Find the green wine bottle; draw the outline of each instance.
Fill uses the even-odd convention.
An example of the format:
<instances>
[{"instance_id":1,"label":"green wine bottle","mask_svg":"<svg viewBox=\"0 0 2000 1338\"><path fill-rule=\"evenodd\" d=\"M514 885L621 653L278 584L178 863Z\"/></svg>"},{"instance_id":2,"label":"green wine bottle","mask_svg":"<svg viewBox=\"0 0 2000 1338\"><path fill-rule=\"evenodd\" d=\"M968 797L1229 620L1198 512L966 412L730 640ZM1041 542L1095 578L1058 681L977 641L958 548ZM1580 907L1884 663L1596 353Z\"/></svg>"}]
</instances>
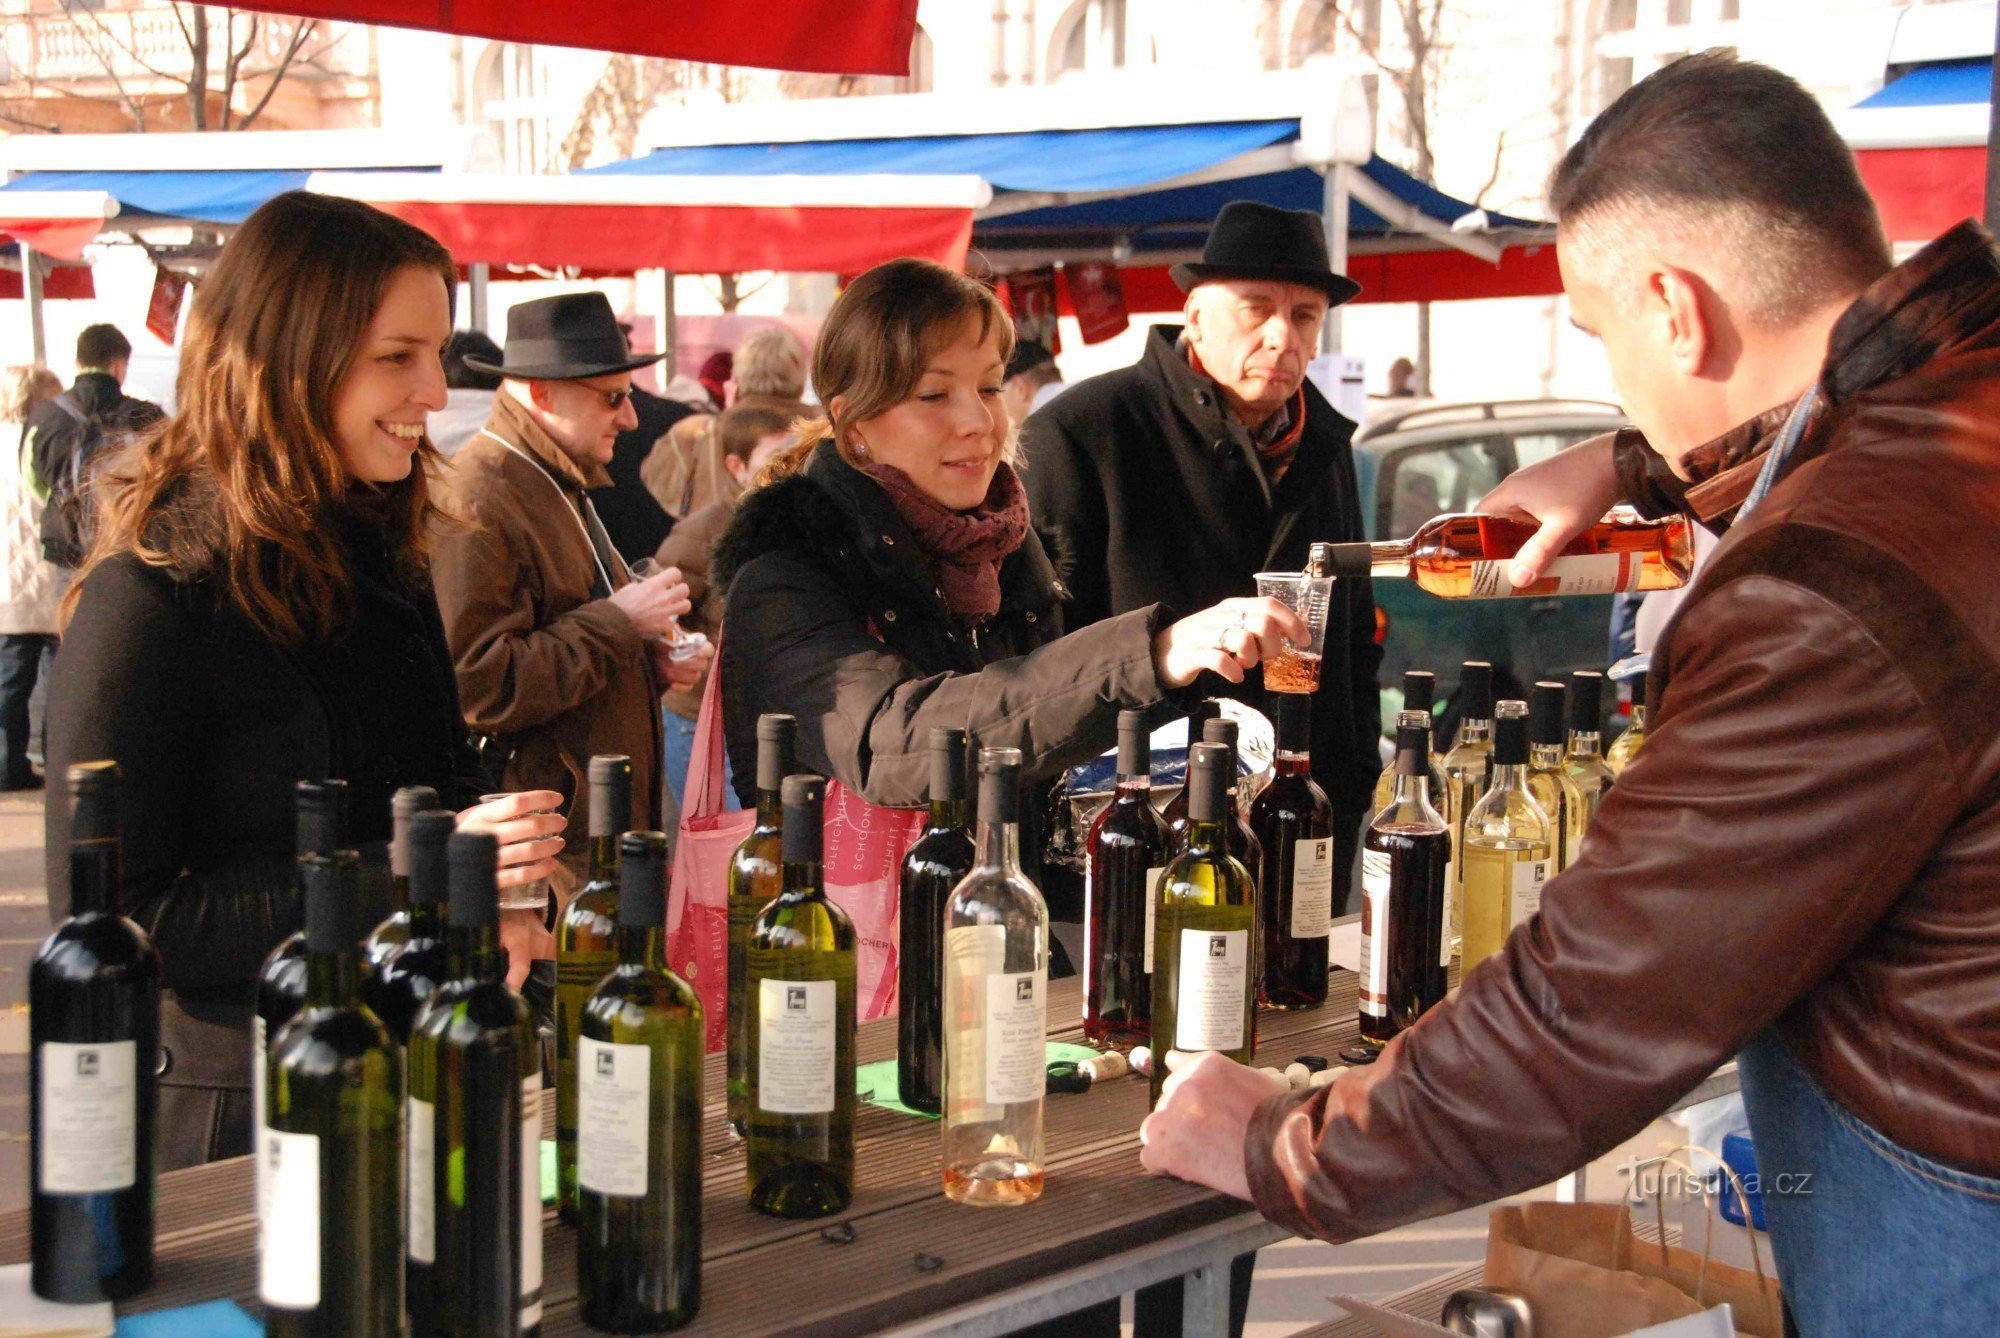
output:
<instances>
[{"instance_id":1,"label":"green wine bottle","mask_svg":"<svg viewBox=\"0 0 2000 1338\"><path fill-rule=\"evenodd\" d=\"M271 1193L262 1235L260 1295L266 1309L266 1334L279 1338L401 1338L403 1314L403 1228L402 1059L393 1037L361 999L360 856L348 850L309 856L302 863L307 922L307 994L304 1006L274 1037L270 1047L263 1140Z\"/></svg>"},{"instance_id":2,"label":"green wine bottle","mask_svg":"<svg viewBox=\"0 0 2000 1338\"><path fill-rule=\"evenodd\" d=\"M855 1107L856 941L848 915L825 898L822 882L822 778L795 774L782 782L783 823L782 880L779 896L756 916L746 952L746 1001L751 1013L747 1065L750 1084L746 1142L748 1194L751 1208L775 1217L812 1218L842 1211L852 1199Z\"/></svg>"},{"instance_id":3,"label":"green wine bottle","mask_svg":"<svg viewBox=\"0 0 2000 1338\"><path fill-rule=\"evenodd\" d=\"M488 831L456 831L449 840L451 977L420 1011L408 1048L408 1292L412 1338L506 1338L540 1332L543 1219L540 1196L540 1050L526 1002L506 983L507 957L498 934L497 839Z\"/></svg>"},{"instance_id":4,"label":"green wine bottle","mask_svg":"<svg viewBox=\"0 0 2000 1338\"><path fill-rule=\"evenodd\" d=\"M619 901L618 839L631 825L632 763L626 755L595 755L588 762L590 843L588 882L563 913L556 930L557 974L555 1025L557 1052L557 1103L558 1211L564 1221L575 1221L576 1198L577 1083L576 1064L579 1025L584 1004L617 962L617 920Z\"/></svg>"},{"instance_id":5,"label":"green wine bottle","mask_svg":"<svg viewBox=\"0 0 2000 1338\"><path fill-rule=\"evenodd\" d=\"M373 929L364 942L364 973L372 976L393 950L409 939L411 923L412 859L408 833L411 821L417 813L438 809L440 801L437 791L426 785L399 788L392 797L392 832L389 849L392 891L395 909Z\"/></svg>"},{"instance_id":6,"label":"green wine bottle","mask_svg":"<svg viewBox=\"0 0 2000 1338\"><path fill-rule=\"evenodd\" d=\"M391 949L381 963L364 978L363 997L400 1046L406 1046L419 1009L449 976L450 960L443 920L447 881L447 844L456 827L456 815L443 809L416 813L409 821L409 926L405 941Z\"/></svg>"},{"instance_id":7,"label":"green wine bottle","mask_svg":"<svg viewBox=\"0 0 2000 1338\"><path fill-rule=\"evenodd\" d=\"M625 1334L681 1328L696 1317L700 1300L704 1022L696 994L666 964L664 934L667 838L660 832L632 832L621 837L618 963L582 1007L577 1072L577 1263L579 1303L584 1321L599 1329Z\"/></svg>"},{"instance_id":8,"label":"green wine bottle","mask_svg":"<svg viewBox=\"0 0 2000 1338\"><path fill-rule=\"evenodd\" d=\"M1255 1047L1255 974L1252 968L1258 920L1254 881L1248 869L1228 852L1229 793L1234 767L1233 750L1223 743L1194 745L1189 754L1187 847L1162 873L1156 917L1152 1013L1152 1100L1156 1104L1168 1073L1167 1052L1219 1051L1247 1063Z\"/></svg>"},{"instance_id":9,"label":"green wine bottle","mask_svg":"<svg viewBox=\"0 0 2000 1338\"><path fill-rule=\"evenodd\" d=\"M750 1008L745 998L745 955L755 917L778 895L781 878L782 781L792 770L797 719L790 715L772 713L759 716L755 826L733 855L728 876L727 1007L727 1112L730 1125L739 1137L744 1133L750 1082L748 1072Z\"/></svg>"}]
</instances>

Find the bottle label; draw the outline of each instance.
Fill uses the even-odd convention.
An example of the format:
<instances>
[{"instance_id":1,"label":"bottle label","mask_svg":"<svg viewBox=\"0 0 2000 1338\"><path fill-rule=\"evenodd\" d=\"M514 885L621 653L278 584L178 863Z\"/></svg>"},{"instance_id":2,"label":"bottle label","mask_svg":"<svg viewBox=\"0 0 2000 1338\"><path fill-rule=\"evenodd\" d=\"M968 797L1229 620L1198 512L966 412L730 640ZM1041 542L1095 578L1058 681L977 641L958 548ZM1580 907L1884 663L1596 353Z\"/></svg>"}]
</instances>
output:
<instances>
[{"instance_id":1,"label":"bottle label","mask_svg":"<svg viewBox=\"0 0 2000 1338\"><path fill-rule=\"evenodd\" d=\"M265 1164L270 1197L264 1222L261 1255L260 1296L267 1305L308 1311L320 1305L321 1253L320 1224L320 1139L314 1135L265 1129L259 1161Z\"/></svg>"},{"instance_id":2,"label":"bottle label","mask_svg":"<svg viewBox=\"0 0 2000 1338\"><path fill-rule=\"evenodd\" d=\"M1046 1065L1046 981L1044 971L993 973L986 976L985 1023L985 1100L990 1106L1042 1100L1045 1089Z\"/></svg>"},{"instance_id":3,"label":"bottle label","mask_svg":"<svg viewBox=\"0 0 2000 1338\"><path fill-rule=\"evenodd\" d=\"M41 1120L37 1133L41 1188L44 1193L92 1194L125 1190L136 1182L137 1084L137 1053L135 1040L94 1043L41 1042Z\"/></svg>"},{"instance_id":4,"label":"bottle label","mask_svg":"<svg viewBox=\"0 0 2000 1338\"><path fill-rule=\"evenodd\" d=\"M261 1014L253 1013L252 1061L253 1135L255 1203L258 1222L262 1223L267 1217L269 1195L267 1165L263 1140L266 1124L267 1034L266 1024Z\"/></svg>"},{"instance_id":5,"label":"bottle label","mask_svg":"<svg viewBox=\"0 0 2000 1338\"><path fill-rule=\"evenodd\" d=\"M578 1090L577 1176L581 1187L606 1196L633 1198L645 1195L648 1181L650 1050L646 1045L605 1043L586 1037L580 1039L577 1074Z\"/></svg>"},{"instance_id":6,"label":"bottle label","mask_svg":"<svg viewBox=\"0 0 2000 1338\"><path fill-rule=\"evenodd\" d=\"M1378 950L1377 935L1384 937L1390 906L1392 860L1386 852L1364 850L1362 857L1362 888L1363 892L1358 980L1359 1011L1365 1016L1387 1019L1387 953Z\"/></svg>"},{"instance_id":7,"label":"bottle label","mask_svg":"<svg viewBox=\"0 0 2000 1338\"><path fill-rule=\"evenodd\" d=\"M1544 859L1518 861L1513 867L1508 929L1518 926L1530 918L1539 910L1543 886L1549 876L1551 861Z\"/></svg>"},{"instance_id":8,"label":"bottle label","mask_svg":"<svg viewBox=\"0 0 2000 1338\"><path fill-rule=\"evenodd\" d=\"M434 1204L435 1182L434 1149L435 1109L433 1103L412 1097L406 1101L407 1250L408 1258L420 1264L429 1265L435 1263L435 1227Z\"/></svg>"},{"instance_id":9,"label":"bottle label","mask_svg":"<svg viewBox=\"0 0 2000 1338\"><path fill-rule=\"evenodd\" d=\"M1331 837L1298 840L1295 844L1292 883L1291 936L1295 938L1326 938L1332 929L1333 841Z\"/></svg>"},{"instance_id":10,"label":"bottle label","mask_svg":"<svg viewBox=\"0 0 2000 1338\"><path fill-rule=\"evenodd\" d=\"M1604 595L1637 590L1643 568L1642 556L1635 553L1559 556L1548 563L1541 577L1527 587L1515 588L1508 575L1513 559L1473 562L1470 598L1534 597L1556 595Z\"/></svg>"},{"instance_id":11,"label":"bottle label","mask_svg":"<svg viewBox=\"0 0 2000 1338\"><path fill-rule=\"evenodd\" d=\"M758 1014L759 1038L757 1108L773 1114L806 1115L831 1114L835 1109L837 987L834 981L791 981L767 978L759 980Z\"/></svg>"},{"instance_id":12,"label":"bottle label","mask_svg":"<svg viewBox=\"0 0 2000 1338\"><path fill-rule=\"evenodd\" d=\"M520 1162L520 1258L519 1321L523 1330L540 1323L542 1315L542 1279L541 1116L542 1090L539 1070L528 1073L521 1081Z\"/></svg>"},{"instance_id":13,"label":"bottle label","mask_svg":"<svg viewBox=\"0 0 2000 1338\"><path fill-rule=\"evenodd\" d=\"M1241 1049L1247 1042L1246 1006L1249 962L1249 932L1245 930L1221 931L1183 929L1180 933L1180 957L1177 981L1175 1048L1185 1052Z\"/></svg>"},{"instance_id":14,"label":"bottle label","mask_svg":"<svg viewBox=\"0 0 2000 1338\"><path fill-rule=\"evenodd\" d=\"M1155 970L1155 933L1159 900L1165 867L1157 866L1148 869L1146 877L1147 893L1145 900L1144 959L1144 973L1150 977Z\"/></svg>"}]
</instances>

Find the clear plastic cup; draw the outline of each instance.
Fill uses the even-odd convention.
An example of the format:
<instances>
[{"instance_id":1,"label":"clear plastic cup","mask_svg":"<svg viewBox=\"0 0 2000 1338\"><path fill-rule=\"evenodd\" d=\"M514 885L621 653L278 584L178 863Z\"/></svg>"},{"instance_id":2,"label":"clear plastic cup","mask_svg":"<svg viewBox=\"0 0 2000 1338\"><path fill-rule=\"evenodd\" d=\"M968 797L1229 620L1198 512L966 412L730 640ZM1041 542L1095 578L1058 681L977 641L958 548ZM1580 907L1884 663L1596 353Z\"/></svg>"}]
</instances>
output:
<instances>
[{"instance_id":1,"label":"clear plastic cup","mask_svg":"<svg viewBox=\"0 0 2000 1338\"><path fill-rule=\"evenodd\" d=\"M547 879L538 879L531 882L500 888L498 904L501 910L546 910L551 886ZM511 798L511 791L482 795L479 802L483 804ZM534 816L561 815L561 809L552 809L518 815L523 817Z\"/></svg>"},{"instance_id":2,"label":"clear plastic cup","mask_svg":"<svg viewBox=\"0 0 2000 1338\"><path fill-rule=\"evenodd\" d=\"M1312 576L1302 572L1266 572L1255 575L1259 595L1278 600L1300 616L1310 631L1310 644L1299 646L1286 639L1283 649L1263 662L1264 683L1268 691L1307 694L1318 690L1322 655L1334 576Z\"/></svg>"}]
</instances>

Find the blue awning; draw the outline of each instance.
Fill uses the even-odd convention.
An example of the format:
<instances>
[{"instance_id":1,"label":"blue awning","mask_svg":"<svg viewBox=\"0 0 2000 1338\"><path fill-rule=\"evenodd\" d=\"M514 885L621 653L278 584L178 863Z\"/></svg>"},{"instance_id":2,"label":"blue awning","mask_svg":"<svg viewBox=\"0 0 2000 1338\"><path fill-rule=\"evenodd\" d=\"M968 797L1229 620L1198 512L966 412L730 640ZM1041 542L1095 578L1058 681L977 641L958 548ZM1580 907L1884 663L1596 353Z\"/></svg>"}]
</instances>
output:
<instances>
[{"instance_id":1,"label":"blue awning","mask_svg":"<svg viewBox=\"0 0 2000 1338\"><path fill-rule=\"evenodd\" d=\"M220 224L239 224L262 203L286 191L303 188L310 173L306 170L221 170L213 171L43 171L27 173L0 187L0 191L41 190L92 190L106 192L121 203L121 217L154 216Z\"/></svg>"},{"instance_id":2,"label":"blue awning","mask_svg":"<svg viewBox=\"0 0 2000 1338\"><path fill-rule=\"evenodd\" d=\"M1924 107L1990 103L1994 65L1987 57L1924 65L1905 73L1874 94L1856 104L1858 108Z\"/></svg>"}]
</instances>

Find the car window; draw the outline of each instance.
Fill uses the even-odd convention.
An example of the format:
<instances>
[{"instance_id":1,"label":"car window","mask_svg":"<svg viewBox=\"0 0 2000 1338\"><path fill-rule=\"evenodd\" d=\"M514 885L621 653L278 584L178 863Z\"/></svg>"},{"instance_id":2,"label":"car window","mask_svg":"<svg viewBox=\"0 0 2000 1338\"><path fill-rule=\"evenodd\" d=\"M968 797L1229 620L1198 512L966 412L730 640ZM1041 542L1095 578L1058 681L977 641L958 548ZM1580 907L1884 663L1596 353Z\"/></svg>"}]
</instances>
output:
<instances>
[{"instance_id":1,"label":"car window","mask_svg":"<svg viewBox=\"0 0 2000 1338\"><path fill-rule=\"evenodd\" d=\"M1409 536L1426 521L1439 514L1466 511L1501 480L1505 457L1492 441L1481 439L1414 449L1389 460L1383 485L1387 500L1385 539Z\"/></svg>"},{"instance_id":2,"label":"car window","mask_svg":"<svg viewBox=\"0 0 2000 1338\"><path fill-rule=\"evenodd\" d=\"M1572 429L1560 431L1527 432L1517 435L1512 439L1515 457L1515 468L1524 468L1538 463L1556 454L1561 450L1577 442L1600 434L1597 430Z\"/></svg>"}]
</instances>

